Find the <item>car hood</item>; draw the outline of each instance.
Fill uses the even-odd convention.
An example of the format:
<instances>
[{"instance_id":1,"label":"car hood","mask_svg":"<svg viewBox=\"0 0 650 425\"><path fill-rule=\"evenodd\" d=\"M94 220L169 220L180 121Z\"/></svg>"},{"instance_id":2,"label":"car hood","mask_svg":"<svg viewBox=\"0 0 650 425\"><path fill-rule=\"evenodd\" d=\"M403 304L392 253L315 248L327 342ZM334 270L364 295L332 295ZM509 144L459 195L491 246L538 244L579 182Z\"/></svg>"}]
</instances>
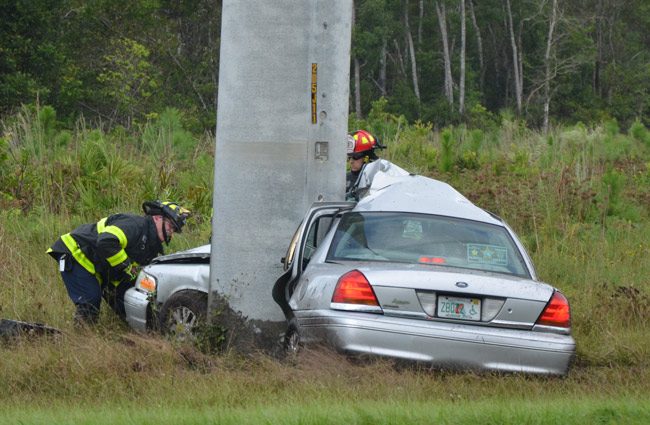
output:
<instances>
[{"instance_id":1,"label":"car hood","mask_svg":"<svg viewBox=\"0 0 650 425\"><path fill-rule=\"evenodd\" d=\"M205 260L210 258L211 247L210 243L205 245L201 246L187 250L167 255L156 257L152 262L152 264L156 264L170 262L176 262L178 261L198 259Z\"/></svg>"}]
</instances>

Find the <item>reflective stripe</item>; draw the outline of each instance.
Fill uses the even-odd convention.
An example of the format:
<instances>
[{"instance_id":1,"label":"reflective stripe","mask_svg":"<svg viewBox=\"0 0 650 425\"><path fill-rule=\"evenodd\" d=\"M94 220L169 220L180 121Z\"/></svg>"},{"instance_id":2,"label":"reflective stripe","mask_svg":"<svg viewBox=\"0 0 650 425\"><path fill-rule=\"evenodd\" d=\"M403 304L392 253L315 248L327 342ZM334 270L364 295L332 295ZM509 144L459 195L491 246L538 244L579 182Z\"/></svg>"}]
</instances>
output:
<instances>
[{"instance_id":1,"label":"reflective stripe","mask_svg":"<svg viewBox=\"0 0 650 425\"><path fill-rule=\"evenodd\" d=\"M96 273L94 264L89 260L80 248L70 233L61 236L61 239L69 250L74 259L91 274L95 275Z\"/></svg>"},{"instance_id":2,"label":"reflective stripe","mask_svg":"<svg viewBox=\"0 0 650 425\"><path fill-rule=\"evenodd\" d=\"M102 233L106 232L114 235L118 238L120 245L122 248L126 248L128 241L125 234L124 233L119 227L114 226L110 225L112 226L106 226L102 231L98 231L98 233Z\"/></svg>"},{"instance_id":3,"label":"reflective stripe","mask_svg":"<svg viewBox=\"0 0 650 425\"><path fill-rule=\"evenodd\" d=\"M105 230L105 225L107 218L106 216L105 218L103 218L97 222L97 232L98 234L104 232Z\"/></svg>"},{"instance_id":4,"label":"reflective stripe","mask_svg":"<svg viewBox=\"0 0 650 425\"><path fill-rule=\"evenodd\" d=\"M119 227L110 225L111 226L105 226L106 219L102 219L98 224L98 234L106 232L111 234L117 237L122 248L121 250L112 256L107 258L108 263L113 267L114 267L122 263L128 259L128 256L124 249L128 243L126 236L123 231Z\"/></svg>"},{"instance_id":5,"label":"reflective stripe","mask_svg":"<svg viewBox=\"0 0 650 425\"><path fill-rule=\"evenodd\" d=\"M123 249L119 251L119 252L112 256L107 258L108 263L113 267L117 266L129 258L126 252Z\"/></svg>"}]
</instances>

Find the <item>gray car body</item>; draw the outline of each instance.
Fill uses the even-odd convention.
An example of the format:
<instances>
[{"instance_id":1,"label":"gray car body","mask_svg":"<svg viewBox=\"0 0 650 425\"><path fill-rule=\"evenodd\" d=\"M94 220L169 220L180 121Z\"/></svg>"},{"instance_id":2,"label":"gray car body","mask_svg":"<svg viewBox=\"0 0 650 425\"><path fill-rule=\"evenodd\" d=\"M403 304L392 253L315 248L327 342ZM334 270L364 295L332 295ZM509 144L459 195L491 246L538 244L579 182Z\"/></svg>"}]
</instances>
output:
<instances>
[{"instance_id":1,"label":"gray car body","mask_svg":"<svg viewBox=\"0 0 650 425\"><path fill-rule=\"evenodd\" d=\"M275 285L273 297L283 308L292 332L298 333L302 345L327 344L342 352L359 355L380 356L426 363L443 367L565 375L575 351L575 344L569 329L536 325L536 321L556 289L550 285L539 281L530 258L514 232L499 218L477 207L448 184L424 177L409 174L389 163L382 161L375 164L363 196L359 202L315 203L305 216L295 235L284 262L286 272ZM341 215L346 212L406 212L459 218L504 227L520 252L528 272L526 277L500 273L440 266L362 261L327 261L328 251ZM209 244L192 250L163 257L143 270L159 279L156 303L160 305L175 292L187 290L207 292ZM505 301L491 321L478 323L433 317L425 313L418 297L418 291L481 297L496 297ZM339 278L354 269L361 271L372 285L380 306L380 311L366 311L332 303L332 296ZM135 329L147 328L147 309L153 300L138 290L137 286L127 292L127 319ZM327 230L315 240L307 241L312 227L327 218ZM194 259L204 264L193 264Z\"/></svg>"}]
</instances>

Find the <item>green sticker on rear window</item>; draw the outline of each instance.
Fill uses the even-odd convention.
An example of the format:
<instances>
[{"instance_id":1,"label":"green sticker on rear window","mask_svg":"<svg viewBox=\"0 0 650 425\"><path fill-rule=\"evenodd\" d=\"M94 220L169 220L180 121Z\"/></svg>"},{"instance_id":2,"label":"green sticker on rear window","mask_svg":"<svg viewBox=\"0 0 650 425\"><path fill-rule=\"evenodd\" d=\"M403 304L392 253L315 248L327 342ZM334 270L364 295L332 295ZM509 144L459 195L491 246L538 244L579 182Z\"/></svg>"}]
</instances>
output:
<instances>
[{"instance_id":1,"label":"green sticker on rear window","mask_svg":"<svg viewBox=\"0 0 650 425\"><path fill-rule=\"evenodd\" d=\"M467 244L467 252L468 262L475 263L507 266L508 262L507 255L507 250L505 247L492 245L478 244Z\"/></svg>"}]
</instances>

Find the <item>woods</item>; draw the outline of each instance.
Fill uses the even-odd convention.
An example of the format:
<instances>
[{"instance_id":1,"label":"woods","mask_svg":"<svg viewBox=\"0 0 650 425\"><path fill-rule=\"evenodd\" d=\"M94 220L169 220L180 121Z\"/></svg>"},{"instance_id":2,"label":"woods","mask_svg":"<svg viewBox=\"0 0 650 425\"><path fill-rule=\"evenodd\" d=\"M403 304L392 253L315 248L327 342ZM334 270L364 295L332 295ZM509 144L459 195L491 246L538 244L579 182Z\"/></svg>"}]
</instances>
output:
<instances>
[{"instance_id":1,"label":"woods","mask_svg":"<svg viewBox=\"0 0 650 425\"><path fill-rule=\"evenodd\" d=\"M650 5L644 0L482 0L355 0L350 86L350 112L360 119L368 115L373 102L384 96L388 112L404 116L409 121L431 122L436 128L463 123L480 127L496 121L501 113L513 114L531 127L546 131L552 125L615 119L624 129L637 119L650 126ZM0 4L0 115L15 113L22 104L42 103L54 107L59 118L72 124L80 115L109 128L119 125L127 128L157 116L167 107L179 108L189 129L199 132L214 129L218 86L218 72L221 2L217 0L191 0L180 2L168 0L115 1L47 0L38 1L10 0Z\"/></svg>"}]
</instances>

